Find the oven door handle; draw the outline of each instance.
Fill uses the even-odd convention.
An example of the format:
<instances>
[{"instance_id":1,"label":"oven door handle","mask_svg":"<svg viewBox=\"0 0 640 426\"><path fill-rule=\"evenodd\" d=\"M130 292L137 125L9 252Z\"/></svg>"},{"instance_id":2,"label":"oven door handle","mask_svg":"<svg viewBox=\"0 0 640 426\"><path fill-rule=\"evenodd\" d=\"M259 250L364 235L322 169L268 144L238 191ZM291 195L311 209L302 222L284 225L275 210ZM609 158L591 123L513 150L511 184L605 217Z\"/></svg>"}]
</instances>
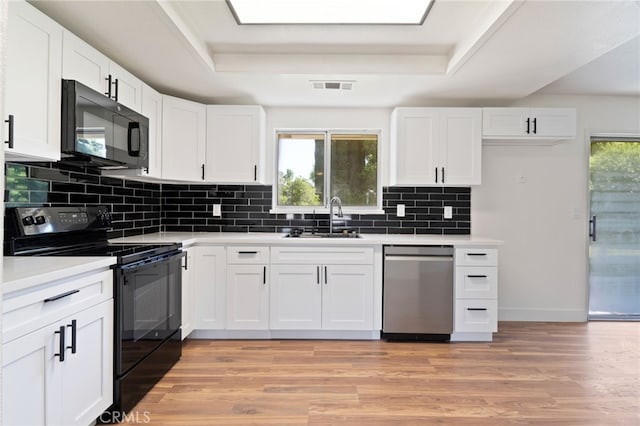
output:
<instances>
[{"instance_id":1,"label":"oven door handle","mask_svg":"<svg viewBox=\"0 0 640 426\"><path fill-rule=\"evenodd\" d=\"M128 271L134 269L138 269L144 267L151 266L155 266L159 264L174 260L181 259L186 256L186 252L180 251L180 252L156 257L151 259L141 260L141 261L125 265L120 265L116 267L122 271Z\"/></svg>"}]
</instances>

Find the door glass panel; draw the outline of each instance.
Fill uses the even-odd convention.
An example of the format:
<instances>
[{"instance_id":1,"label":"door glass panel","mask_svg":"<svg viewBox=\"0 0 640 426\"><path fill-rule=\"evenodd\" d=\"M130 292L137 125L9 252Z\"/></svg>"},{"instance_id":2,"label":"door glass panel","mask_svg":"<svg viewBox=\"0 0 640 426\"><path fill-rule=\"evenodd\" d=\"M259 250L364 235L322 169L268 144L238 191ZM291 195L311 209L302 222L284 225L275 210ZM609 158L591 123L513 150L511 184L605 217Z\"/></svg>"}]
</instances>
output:
<instances>
[{"instance_id":1,"label":"door glass panel","mask_svg":"<svg viewBox=\"0 0 640 426\"><path fill-rule=\"evenodd\" d=\"M589 319L640 319L640 141L592 140L590 162L591 220L589 256L590 269L589 284Z\"/></svg>"}]
</instances>

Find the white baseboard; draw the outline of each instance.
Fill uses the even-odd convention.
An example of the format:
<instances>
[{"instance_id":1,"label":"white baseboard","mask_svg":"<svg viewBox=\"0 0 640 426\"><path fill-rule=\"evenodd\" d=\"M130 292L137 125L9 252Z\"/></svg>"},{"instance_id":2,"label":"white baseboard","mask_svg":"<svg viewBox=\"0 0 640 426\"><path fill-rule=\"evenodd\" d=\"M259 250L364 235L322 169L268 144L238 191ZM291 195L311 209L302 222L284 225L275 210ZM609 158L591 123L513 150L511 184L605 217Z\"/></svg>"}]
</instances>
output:
<instances>
[{"instance_id":1,"label":"white baseboard","mask_svg":"<svg viewBox=\"0 0 640 426\"><path fill-rule=\"evenodd\" d=\"M498 312L498 321L528 321L551 322L583 322L587 321L587 310L555 309L519 308L509 308L499 307Z\"/></svg>"},{"instance_id":2,"label":"white baseboard","mask_svg":"<svg viewBox=\"0 0 640 426\"><path fill-rule=\"evenodd\" d=\"M189 338L196 339L316 339L339 340L380 340L380 330L351 331L327 330L194 330L189 336Z\"/></svg>"}]
</instances>

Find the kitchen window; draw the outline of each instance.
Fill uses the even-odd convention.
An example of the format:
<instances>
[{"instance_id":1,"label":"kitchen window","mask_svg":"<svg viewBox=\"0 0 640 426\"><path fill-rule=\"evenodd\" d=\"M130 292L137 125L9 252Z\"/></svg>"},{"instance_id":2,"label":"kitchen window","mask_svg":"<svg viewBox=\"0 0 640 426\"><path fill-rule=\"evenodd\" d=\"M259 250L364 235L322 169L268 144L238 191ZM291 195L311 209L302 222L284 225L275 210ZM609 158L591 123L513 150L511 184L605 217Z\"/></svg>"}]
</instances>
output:
<instances>
[{"instance_id":1,"label":"kitchen window","mask_svg":"<svg viewBox=\"0 0 640 426\"><path fill-rule=\"evenodd\" d=\"M278 131L277 136L277 190L274 197L274 208L278 211L308 212L327 208L330 198L337 196L341 199L343 207L353 210L381 210L381 192L378 161L379 155L379 132L371 131Z\"/></svg>"}]
</instances>

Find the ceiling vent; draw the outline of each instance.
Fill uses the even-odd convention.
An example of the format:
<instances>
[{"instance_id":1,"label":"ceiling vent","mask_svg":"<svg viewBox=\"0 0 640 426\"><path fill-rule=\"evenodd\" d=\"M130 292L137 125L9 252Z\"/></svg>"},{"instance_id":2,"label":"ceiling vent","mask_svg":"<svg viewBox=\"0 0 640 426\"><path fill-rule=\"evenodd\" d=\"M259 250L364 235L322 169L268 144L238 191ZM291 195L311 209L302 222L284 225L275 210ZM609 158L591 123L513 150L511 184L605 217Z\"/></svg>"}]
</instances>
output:
<instances>
[{"instance_id":1,"label":"ceiling vent","mask_svg":"<svg viewBox=\"0 0 640 426\"><path fill-rule=\"evenodd\" d=\"M352 90L354 81L316 81L312 80L311 83L313 88L323 90Z\"/></svg>"}]
</instances>

